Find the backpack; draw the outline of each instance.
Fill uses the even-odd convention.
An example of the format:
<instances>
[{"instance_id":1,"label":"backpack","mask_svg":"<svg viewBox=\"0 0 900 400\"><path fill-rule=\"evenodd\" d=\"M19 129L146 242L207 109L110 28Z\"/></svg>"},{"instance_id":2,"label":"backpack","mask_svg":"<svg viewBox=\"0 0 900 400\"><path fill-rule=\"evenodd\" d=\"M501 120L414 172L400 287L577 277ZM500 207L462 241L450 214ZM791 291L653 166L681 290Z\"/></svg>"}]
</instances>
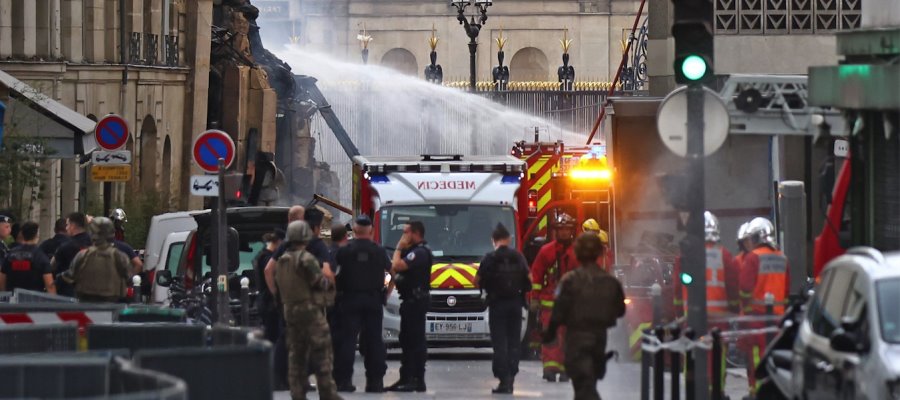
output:
<instances>
[{"instance_id":1,"label":"backpack","mask_svg":"<svg viewBox=\"0 0 900 400\"><path fill-rule=\"evenodd\" d=\"M498 298L513 298L522 296L526 289L525 284L526 276L517 256L517 253L511 251L504 257L501 258L495 251L494 258L498 261L493 272L491 282L489 295Z\"/></svg>"}]
</instances>

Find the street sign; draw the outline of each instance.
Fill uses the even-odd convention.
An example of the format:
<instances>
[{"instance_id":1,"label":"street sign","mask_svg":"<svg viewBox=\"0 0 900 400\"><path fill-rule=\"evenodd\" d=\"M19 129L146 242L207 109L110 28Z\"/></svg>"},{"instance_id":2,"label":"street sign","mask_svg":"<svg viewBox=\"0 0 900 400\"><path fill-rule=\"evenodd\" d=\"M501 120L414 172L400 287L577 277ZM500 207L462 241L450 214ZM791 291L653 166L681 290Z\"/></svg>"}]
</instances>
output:
<instances>
[{"instance_id":1,"label":"street sign","mask_svg":"<svg viewBox=\"0 0 900 400\"><path fill-rule=\"evenodd\" d=\"M197 175L191 176L189 189L192 195L207 197L217 197L219 193L218 176L214 175Z\"/></svg>"},{"instance_id":2,"label":"street sign","mask_svg":"<svg viewBox=\"0 0 900 400\"><path fill-rule=\"evenodd\" d=\"M657 116L657 126L660 137L669 150L682 157L687 156L687 139L688 135L687 122L687 86L677 89L668 95L660 105ZM730 125L730 118L725 104L716 92L704 87L703 127L704 143L704 153L707 157L718 150L726 140Z\"/></svg>"},{"instance_id":3,"label":"street sign","mask_svg":"<svg viewBox=\"0 0 900 400\"><path fill-rule=\"evenodd\" d=\"M92 153L92 163L95 165L112 165L131 164L132 158L132 152L127 150L111 151L101 151L99 150Z\"/></svg>"},{"instance_id":4,"label":"street sign","mask_svg":"<svg viewBox=\"0 0 900 400\"><path fill-rule=\"evenodd\" d=\"M207 130L199 135L194 141L192 154L194 160L200 168L207 172L214 173L218 171L218 158L224 159L226 169L230 166L235 157L235 146L233 141L227 133L219 130Z\"/></svg>"},{"instance_id":5,"label":"street sign","mask_svg":"<svg viewBox=\"0 0 900 400\"><path fill-rule=\"evenodd\" d=\"M127 141L129 134L129 129L126 121L120 116L113 114L109 114L101 119L97 124L94 131L95 138L98 145L105 150L117 150L124 146Z\"/></svg>"},{"instance_id":6,"label":"street sign","mask_svg":"<svg viewBox=\"0 0 900 400\"><path fill-rule=\"evenodd\" d=\"M126 164L124 165L93 165L91 168L91 180L99 182L126 182L131 179L132 169L130 164Z\"/></svg>"}]
</instances>

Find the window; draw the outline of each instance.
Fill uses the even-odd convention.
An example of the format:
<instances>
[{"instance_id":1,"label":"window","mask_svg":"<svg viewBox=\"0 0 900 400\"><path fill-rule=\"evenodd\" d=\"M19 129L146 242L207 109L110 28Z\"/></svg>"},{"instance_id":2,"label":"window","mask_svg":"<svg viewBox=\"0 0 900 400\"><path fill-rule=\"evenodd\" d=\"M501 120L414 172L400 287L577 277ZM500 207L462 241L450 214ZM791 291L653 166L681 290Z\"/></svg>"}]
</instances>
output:
<instances>
[{"instance_id":1,"label":"window","mask_svg":"<svg viewBox=\"0 0 900 400\"><path fill-rule=\"evenodd\" d=\"M172 276L176 276L180 259L186 242L177 242L171 244L168 251L166 259L166 269L171 272Z\"/></svg>"},{"instance_id":2,"label":"window","mask_svg":"<svg viewBox=\"0 0 900 400\"><path fill-rule=\"evenodd\" d=\"M436 205L434 206L404 206L386 207L380 212L381 234L382 244L388 247L395 246L402 234L405 224L414 220L422 221L425 226L425 237L435 257L457 257L480 258L493 249L491 234L497 223L501 223L509 230L513 237L512 247L515 246L516 228L513 209L509 207L466 205Z\"/></svg>"},{"instance_id":3,"label":"window","mask_svg":"<svg viewBox=\"0 0 900 400\"><path fill-rule=\"evenodd\" d=\"M234 273L238 275L247 270L251 271L254 269L253 264L253 260L260 250L265 247L265 243L260 241L247 243L248 248L243 246L239 254L240 262L238 269ZM211 259L208 254L204 254L201 261L203 275L211 271Z\"/></svg>"},{"instance_id":4,"label":"window","mask_svg":"<svg viewBox=\"0 0 900 400\"><path fill-rule=\"evenodd\" d=\"M876 287L876 292L877 306L879 318L879 326L883 340L886 342L894 344L900 344L900 308L897 307L900 302L900 278L894 278L877 282Z\"/></svg>"},{"instance_id":5,"label":"window","mask_svg":"<svg viewBox=\"0 0 900 400\"><path fill-rule=\"evenodd\" d=\"M822 305L817 316L812 320L813 324L813 331L818 335L830 338L833 331L841 326L841 319L844 314L846 304L855 280L856 274L853 270L839 268L834 270L828 290L825 294Z\"/></svg>"}]
</instances>

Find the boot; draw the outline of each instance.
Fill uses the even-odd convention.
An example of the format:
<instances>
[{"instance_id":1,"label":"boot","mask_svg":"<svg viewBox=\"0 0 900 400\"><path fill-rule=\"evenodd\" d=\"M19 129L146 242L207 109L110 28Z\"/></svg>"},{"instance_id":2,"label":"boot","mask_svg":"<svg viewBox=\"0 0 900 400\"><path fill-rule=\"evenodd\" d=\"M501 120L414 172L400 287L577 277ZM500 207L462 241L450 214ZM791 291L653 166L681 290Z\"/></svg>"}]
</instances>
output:
<instances>
[{"instance_id":1,"label":"boot","mask_svg":"<svg viewBox=\"0 0 900 400\"><path fill-rule=\"evenodd\" d=\"M378 381L367 381L365 388L365 392L368 393L382 393L386 390L385 389L381 380L376 380Z\"/></svg>"},{"instance_id":2,"label":"boot","mask_svg":"<svg viewBox=\"0 0 900 400\"><path fill-rule=\"evenodd\" d=\"M491 390L493 394L510 394L513 392L512 383L511 379L505 378L507 379L500 379L499 385L495 388Z\"/></svg>"},{"instance_id":3,"label":"boot","mask_svg":"<svg viewBox=\"0 0 900 400\"><path fill-rule=\"evenodd\" d=\"M416 378L411 378L407 383L397 386L389 390L400 392L426 392L426 386L424 380Z\"/></svg>"},{"instance_id":4,"label":"boot","mask_svg":"<svg viewBox=\"0 0 900 400\"><path fill-rule=\"evenodd\" d=\"M560 372L558 381L561 382L568 382L570 379L566 372Z\"/></svg>"},{"instance_id":5,"label":"boot","mask_svg":"<svg viewBox=\"0 0 900 400\"><path fill-rule=\"evenodd\" d=\"M407 384L409 380L405 377L401 377L393 384L384 389L387 391L395 391L397 387L403 386Z\"/></svg>"},{"instance_id":6,"label":"boot","mask_svg":"<svg viewBox=\"0 0 900 400\"><path fill-rule=\"evenodd\" d=\"M554 372L549 371L545 370L543 373L543 379L547 381L548 382L556 382L556 373Z\"/></svg>"},{"instance_id":7,"label":"boot","mask_svg":"<svg viewBox=\"0 0 900 400\"><path fill-rule=\"evenodd\" d=\"M345 382L337 384L336 383L337 392L339 392L352 393L356 391L356 387L349 382Z\"/></svg>"}]
</instances>

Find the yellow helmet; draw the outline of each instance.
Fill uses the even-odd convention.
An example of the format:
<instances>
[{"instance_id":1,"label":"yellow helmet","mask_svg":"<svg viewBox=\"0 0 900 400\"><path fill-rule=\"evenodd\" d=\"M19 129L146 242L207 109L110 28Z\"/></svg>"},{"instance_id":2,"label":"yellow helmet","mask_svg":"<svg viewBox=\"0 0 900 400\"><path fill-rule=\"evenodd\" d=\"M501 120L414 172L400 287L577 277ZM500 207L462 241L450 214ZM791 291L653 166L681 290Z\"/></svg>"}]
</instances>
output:
<instances>
[{"instance_id":1,"label":"yellow helmet","mask_svg":"<svg viewBox=\"0 0 900 400\"><path fill-rule=\"evenodd\" d=\"M582 225L582 229L585 231L592 231L596 232L601 230L599 223L595 220L595 219L592 218L585 220Z\"/></svg>"},{"instance_id":2,"label":"yellow helmet","mask_svg":"<svg viewBox=\"0 0 900 400\"><path fill-rule=\"evenodd\" d=\"M609 243L609 236L607 232L601 229L600 229L598 233L598 235L603 245L608 245Z\"/></svg>"}]
</instances>

